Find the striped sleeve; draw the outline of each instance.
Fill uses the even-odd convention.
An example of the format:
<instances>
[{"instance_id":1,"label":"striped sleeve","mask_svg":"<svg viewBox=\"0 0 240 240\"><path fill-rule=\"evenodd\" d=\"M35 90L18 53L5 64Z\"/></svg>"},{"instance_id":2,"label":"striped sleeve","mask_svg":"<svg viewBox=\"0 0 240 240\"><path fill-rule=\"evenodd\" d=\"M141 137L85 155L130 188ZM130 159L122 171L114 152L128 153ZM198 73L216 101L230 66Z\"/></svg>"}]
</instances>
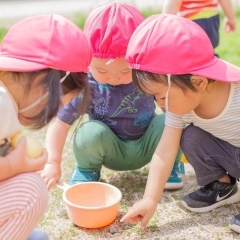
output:
<instances>
[{"instance_id":1,"label":"striped sleeve","mask_svg":"<svg viewBox=\"0 0 240 240\"><path fill-rule=\"evenodd\" d=\"M185 127L185 124L181 116L176 115L170 112L166 112L166 115L165 124L170 127L174 128L178 128L180 129Z\"/></svg>"}]
</instances>

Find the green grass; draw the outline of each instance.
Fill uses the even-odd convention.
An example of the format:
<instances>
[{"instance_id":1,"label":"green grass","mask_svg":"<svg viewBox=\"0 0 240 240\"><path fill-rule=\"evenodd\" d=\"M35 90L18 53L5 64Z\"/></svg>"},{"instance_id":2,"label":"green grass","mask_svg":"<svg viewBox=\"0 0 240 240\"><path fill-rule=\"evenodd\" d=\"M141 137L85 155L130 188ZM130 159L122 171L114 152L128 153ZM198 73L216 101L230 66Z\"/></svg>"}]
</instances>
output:
<instances>
[{"instance_id":1,"label":"green grass","mask_svg":"<svg viewBox=\"0 0 240 240\"><path fill-rule=\"evenodd\" d=\"M217 46L216 51L220 56L221 58L239 67L240 67L240 50L238 42L238 39L240 39L240 33L239 29L240 25L240 12L238 12L236 13L237 25L237 31L236 31L233 33L226 33L223 28L223 19L221 19L221 24L219 34L220 32L220 43L218 47Z\"/></svg>"},{"instance_id":2,"label":"green grass","mask_svg":"<svg viewBox=\"0 0 240 240\"><path fill-rule=\"evenodd\" d=\"M2 39L7 32L7 29L5 28L0 28L0 43Z\"/></svg>"}]
</instances>

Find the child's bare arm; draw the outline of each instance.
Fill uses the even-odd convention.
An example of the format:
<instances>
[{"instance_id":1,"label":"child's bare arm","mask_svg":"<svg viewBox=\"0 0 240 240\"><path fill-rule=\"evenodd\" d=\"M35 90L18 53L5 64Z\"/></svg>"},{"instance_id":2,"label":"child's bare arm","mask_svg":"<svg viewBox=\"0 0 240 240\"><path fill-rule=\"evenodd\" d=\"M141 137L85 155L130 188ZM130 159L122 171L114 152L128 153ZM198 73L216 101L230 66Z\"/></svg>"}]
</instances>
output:
<instances>
[{"instance_id":1,"label":"child's bare arm","mask_svg":"<svg viewBox=\"0 0 240 240\"><path fill-rule=\"evenodd\" d=\"M226 32L234 32L236 29L236 23L235 14L232 2L231 0L218 0L221 7L225 15L224 23L224 27Z\"/></svg>"},{"instance_id":2,"label":"child's bare arm","mask_svg":"<svg viewBox=\"0 0 240 240\"><path fill-rule=\"evenodd\" d=\"M173 14L177 14L179 12L181 4L183 0L165 0L163 4L162 13Z\"/></svg>"},{"instance_id":3,"label":"child's bare arm","mask_svg":"<svg viewBox=\"0 0 240 240\"><path fill-rule=\"evenodd\" d=\"M134 204L130 210L121 220L122 222L127 221L134 224L141 221L141 228L144 229L156 210L157 204L161 196L164 189L165 184L172 170L173 165L179 148L182 129L177 129L165 126L161 139L156 149L151 161L149 173L147 183L145 190L144 196L142 200Z\"/></svg>"},{"instance_id":4,"label":"child's bare arm","mask_svg":"<svg viewBox=\"0 0 240 240\"><path fill-rule=\"evenodd\" d=\"M61 169L62 153L67 136L70 126L59 119L55 118L50 124L47 131L46 137L46 141L45 145L48 152L48 160L46 165L44 169L41 173L41 175L46 183L49 190L61 177Z\"/></svg>"}]
</instances>

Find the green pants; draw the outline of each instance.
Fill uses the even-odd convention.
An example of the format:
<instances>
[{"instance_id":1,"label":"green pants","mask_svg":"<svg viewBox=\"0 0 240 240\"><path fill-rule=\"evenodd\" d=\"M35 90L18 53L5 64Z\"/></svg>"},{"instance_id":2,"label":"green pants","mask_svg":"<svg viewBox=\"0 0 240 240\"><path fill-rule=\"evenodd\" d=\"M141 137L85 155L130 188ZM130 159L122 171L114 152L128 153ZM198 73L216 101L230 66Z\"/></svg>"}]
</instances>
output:
<instances>
[{"instance_id":1,"label":"green pants","mask_svg":"<svg viewBox=\"0 0 240 240\"><path fill-rule=\"evenodd\" d=\"M110 128L105 124L99 121L93 120L87 122L83 124L76 130L73 142L73 151L77 167L81 170L88 171L100 170L102 166L110 169L119 171L139 169L149 163L161 137L165 123L165 114L161 114L154 117L147 130L142 137L136 140L126 141L120 140ZM180 162L182 153L180 149L175 162Z\"/></svg>"}]
</instances>

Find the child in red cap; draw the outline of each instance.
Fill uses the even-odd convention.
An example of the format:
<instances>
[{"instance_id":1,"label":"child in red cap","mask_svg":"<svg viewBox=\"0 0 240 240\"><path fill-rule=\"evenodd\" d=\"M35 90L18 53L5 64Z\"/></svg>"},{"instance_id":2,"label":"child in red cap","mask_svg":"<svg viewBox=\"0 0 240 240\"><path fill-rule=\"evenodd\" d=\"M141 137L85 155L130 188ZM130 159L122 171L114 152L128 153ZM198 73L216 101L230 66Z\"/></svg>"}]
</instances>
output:
<instances>
[{"instance_id":1,"label":"child in red cap","mask_svg":"<svg viewBox=\"0 0 240 240\"><path fill-rule=\"evenodd\" d=\"M146 188L143 199L134 205L127 215L123 217L121 221L128 221L134 223L141 221L141 227L144 228L156 209L158 203L169 175L179 147L180 146L195 171L198 184L204 186L193 192L183 197L182 204L188 209L195 212L206 212L229 203L240 201L240 192L237 185L237 180L240 176L240 168L239 164L240 154L240 130L239 126L240 112L240 68L215 57L211 43L208 37L201 27L188 19L172 15L163 14L149 17L135 31L129 43L126 58L133 70L133 80L142 90L155 96L158 106L166 108L166 121L162 137L152 159ZM240 232L240 215L236 215L231 221L230 226L233 230Z\"/></svg>"},{"instance_id":2,"label":"child in red cap","mask_svg":"<svg viewBox=\"0 0 240 240\"><path fill-rule=\"evenodd\" d=\"M73 142L73 151L76 163L76 168L74 169L70 178L70 183L73 184L80 182L95 181L100 181L100 171L103 166L113 170L121 171L138 169L149 163L151 159L158 142L161 137L165 119L165 114L156 115L154 97L144 93L134 86L132 80L132 72L125 59L126 50L131 36L136 27L143 21L143 17L141 13L133 7L126 4L116 3L108 3L98 7L91 12L85 23L84 31L89 38L92 46L94 56L90 66L89 82L91 86L92 99L88 111L90 120L84 123L76 130ZM66 105L60 110L56 119L50 126L47 133L46 141L49 152L49 164L46 165L43 176L49 188L55 184L61 177L61 170L60 166L62 157L62 151L69 128L81 115L76 111L81 104L81 96L76 96L70 104ZM177 189L182 187L183 183L181 178L177 173L182 170L179 166L184 166L180 163L181 157L181 152L179 151L172 173L165 188Z\"/></svg>"},{"instance_id":3,"label":"child in red cap","mask_svg":"<svg viewBox=\"0 0 240 240\"><path fill-rule=\"evenodd\" d=\"M224 27L226 32L231 32L235 31L236 27L236 22L235 15L232 2L231 0L201 0L197 1L189 0L164 0L163 6L162 13L177 14L181 16L189 19L193 21L203 28L209 37L212 44L213 48L217 47L219 43L219 32L220 18L218 5L219 7L220 5L225 15L224 23ZM217 56L219 54L214 54Z\"/></svg>"},{"instance_id":4,"label":"child in red cap","mask_svg":"<svg viewBox=\"0 0 240 240\"><path fill-rule=\"evenodd\" d=\"M41 177L35 173L43 168L47 160L47 153L44 149L42 156L33 160L26 156L26 139L22 137L16 149L12 150L10 146L11 137L22 130L22 125L31 127L33 129L39 129L48 124L57 113L62 98L74 95L78 91L88 89L87 72L92 56L92 49L89 41L79 28L63 17L56 15L43 15L24 19L13 26L6 35L2 41L0 48L0 159L0 239L5 240L34 240L38 239L44 240L49 239L45 232L37 229L33 230L44 213L48 203L48 193L46 185ZM65 72L71 72L66 79Z\"/></svg>"}]
</instances>

